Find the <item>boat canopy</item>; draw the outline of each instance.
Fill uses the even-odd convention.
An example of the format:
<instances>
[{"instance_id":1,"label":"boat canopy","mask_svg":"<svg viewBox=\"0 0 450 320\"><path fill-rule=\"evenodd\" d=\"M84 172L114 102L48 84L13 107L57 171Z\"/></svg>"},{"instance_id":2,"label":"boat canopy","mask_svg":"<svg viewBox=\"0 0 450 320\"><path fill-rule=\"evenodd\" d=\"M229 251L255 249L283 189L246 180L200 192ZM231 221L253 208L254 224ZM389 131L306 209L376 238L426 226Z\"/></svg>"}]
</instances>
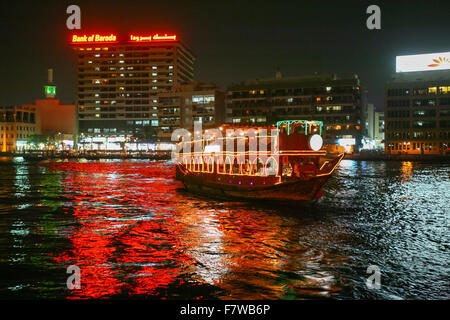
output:
<instances>
[{"instance_id":1,"label":"boat canopy","mask_svg":"<svg viewBox=\"0 0 450 320\"><path fill-rule=\"evenodd\" d=\"M319 135L322 135L322 131L323 123L322 121L310 120L312 121L304 120L282 120L284 121L279 121L276 123L277 129L281 131L283 128L287 128L287 134L289 135L294 128L298 126L299 126L305 130L305 135L306 135L311 132L313 127L319 127Z\"/></svg>"}]
</instances>

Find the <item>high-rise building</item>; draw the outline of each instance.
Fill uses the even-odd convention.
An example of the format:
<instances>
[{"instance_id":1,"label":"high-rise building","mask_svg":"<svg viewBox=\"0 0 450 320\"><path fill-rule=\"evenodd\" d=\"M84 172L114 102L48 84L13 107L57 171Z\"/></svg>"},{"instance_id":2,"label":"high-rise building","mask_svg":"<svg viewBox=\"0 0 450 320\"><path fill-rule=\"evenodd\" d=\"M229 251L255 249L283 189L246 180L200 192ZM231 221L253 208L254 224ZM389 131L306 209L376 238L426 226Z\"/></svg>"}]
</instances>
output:
<instances>
[{"instance_id":1,"label":"high-rise building","mask_svg":"<svg viewBox=\"0 0 450 320\"><path fill-rule=\"evenodd\" d=\"M72 36L71 43L77 57L76 101L78 116L78 134L83 137L122 137L142 135L149 131L149 127L159 127L158 107L159 93L168 92L175 86L187 83L193 80L193 69L195 57L189 48L179 40L176 35L159 34L135 35L114 35L85 34Z\"/></svg>"},{"instance_id":2,"label":"high-rise building","mask_svg":"<svg viewBox=\"0 0 450 320\"><path fill-rule=\"evenodd\" d=\"M431 54L404 56L397 57L397 71L386 84L385 89L385 152L392 154L442 154L449 148L450 140L450 69L450 53Z\"/></svg>"},{"instance_id":3,"label":"high-rise building","mask_svg":"<svg viewBox=\"0 0 450 320\"><path fill-rule=\"evenodd\" d=\"M318 120L324 122L324 143L332 145L339 144L351 148L359 149L361 144L363 122L362 98L360 82L357 76L345 79L340 79L335 75L318 75L283 78L279 72L275 78L251 80L228 86L227 91L227 123L243 123L259 125L266 124L272 124L279 120L292 119Z\"/></svg>"},{"instance_id":4,"label":"high-rise building","mask_svg":"<svg viewBox=\"0 0 450 320\"><path fill-rule=\"evenodd\" d=\"M221 91L217 85L196 81L191 83L174 87L170 92L160 93L159 98L159 108L158 112L159 116L159 125L158 138L163 141L170 141L172 132L178 128L184 128L190 130L194 128L194 122L198 122L202 124L202 128L208 128L222 124L225 120L225 94Z\"/></svg>"}]
</instances>

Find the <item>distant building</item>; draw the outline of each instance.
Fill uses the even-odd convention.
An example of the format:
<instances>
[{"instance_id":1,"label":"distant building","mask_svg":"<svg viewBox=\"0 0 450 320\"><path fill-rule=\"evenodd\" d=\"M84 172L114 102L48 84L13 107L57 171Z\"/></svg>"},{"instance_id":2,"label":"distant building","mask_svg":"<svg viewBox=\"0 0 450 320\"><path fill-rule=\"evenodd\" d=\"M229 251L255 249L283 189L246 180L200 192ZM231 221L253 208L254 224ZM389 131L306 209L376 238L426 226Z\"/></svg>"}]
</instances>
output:
<instances>
[{"instance_id":1,"label":"distant building","mask_svg":"<svg viewBox=\"0 0 450 320\"><path fill-rule=\"evenodd\" d=\"M77 58L76 101L78 109L78 127L79 134L85 137L99 137L115 139L122 139L133 136L143 136L159 127L158 108L159 93L168 92L175 86L191 82L193 78L193 72L195 57L189 48L179 40L176 35L159 34L121 35L110 34L105 36L96 34L88 35L77 35L73 34L71 43Z\"/></svg>"},{"instance_id":2,"label":"distant building","mask_svg":"<svg viewBox=\"0 0 450 320\"><path fill-rule=\"evenodd\" d=\"M42 141L51 141L61 143L64 148L69 148L73 147L73 140L75 124L75 104L66 105L61 103L60 100L55 98L56 94L56 87L53 83L53 71L49 68L48 77L48 83L44 88L44 93L47 99L37 99L34 103L18 106L0 107L0 136L1 134L0 149L1 152L9 152L20 151L28 148L34 143L33 136L42 136Z\"/></svg>"},{"instance_id":3,"label":"distant building","mask_svg":"<svg viewBox=\"0 0 450 320\"><path fill-rule=\"evenodd\" d=\"M373 135L373 139L377 141L382 141L385 139L384 134L385 121L384 120L384 112L375 112L374 116Z\"/></svg>"},{"instance_id":4,"label":"distant building","mask_svg":"<svg viewBox=\"0 0 450 320\"><path fill-rule=\"evenodd\" d=\"M275 78L251 80L228 86L227 91L227 123L242 123L259 125L266 124L272 124L279 120L292 119L318 120L324 122L324 144L336 145L337 144L345 146L348 151L354 148L358 150L361 146L362 132L365 122L363 118L362 98L360 82L357 76L345 79L340 79L335 75L315 75L299 77L290 77L284 78L279 74Z\"/></svg>"},{"instance_id":5,"label":"distant building","mask_svg":"<svg viewBox=\"0 0 450 320\"><path fill-rule=\"evenodd\" d=\"M385 90L385 152L393 154L436 154L443 153L449 148L450 138L450 70L446 70L435 61L447 61L438 54L433 59L433 54L397 57L397 71L386 85ZM450 63L447 63L448 67L450 69ZM442 69L434 71L438 67Z\"/></svg>"},{"instance_id":6,"label":"distant building","mask_svg":"<svg viewBox=\"0 0 450 320\"><path fill-rule=\"evenodd\" d=\"M374 124L375 108L373 104L369 103L365 104L365 110L363 118L364 118L365 122L365 127L364 136L368 137L370 139L374 139Z\"/></svg>"},{"instance_id":7,"label":"distant building","mask_svg":"<svg viewBox=\"0 0 450 320\"><path fill-rule=\"evenodd\" d=\"M222 124L225 120L225 96L224 92L220 91L218 86L214 84L208 84L197 81L191 83L174 87L170 92L160 93L159 98L158 119L159 123L158 138L162 141L170 141L172 132L177 128L193 129L194 122L200 122L203 128L208 128Z\"/></svg>"},{"instance_id":8,"label":"distant building","mask_svg":"<svg viewBox=\"0 0 450 320\"><path fill-rule=\"evenodd\" d=\"M47 139L64 141L64 147L73 147L75 123L75 105L73 104L66 105L61 103L59 99L53 98L48 98L46 99L38 99L32 104L25 104L24 107L34 108L39 111L39 116L37 119L37 125L40 129L40 133Z\"/></svg>"},{"instance_id":9,"label":"distant building","mask_svg":"<svg viewBox=\"0 0 450 320\"><path fill-rule=\"evenodd\" d=\"M14 152L26 148L28 141L33 135L37 135L41 133L40 131L39 120L40 116L39 109L34 106L0 106L0 152Z\"/></svg>"}]
</instances>

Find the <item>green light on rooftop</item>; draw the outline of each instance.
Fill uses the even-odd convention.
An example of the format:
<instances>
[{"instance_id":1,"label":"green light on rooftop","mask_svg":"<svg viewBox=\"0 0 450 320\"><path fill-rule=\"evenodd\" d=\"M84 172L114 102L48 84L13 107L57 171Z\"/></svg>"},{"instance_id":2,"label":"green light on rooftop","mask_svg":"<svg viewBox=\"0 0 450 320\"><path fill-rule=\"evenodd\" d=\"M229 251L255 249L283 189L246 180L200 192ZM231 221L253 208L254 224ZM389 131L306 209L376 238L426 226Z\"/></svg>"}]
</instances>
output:
<instances>
[{"instance_id":1,"label":"green light on rooftop","mask_svg":"<svg viewBox=\"0 0 450 320\"><path fill-rule=\"evenodd\" d=\"M46 96L55 96L56 92L56 86L50 86L48 85L43 88L45 88L45 92Z\"/></svg>"}]
</instances>

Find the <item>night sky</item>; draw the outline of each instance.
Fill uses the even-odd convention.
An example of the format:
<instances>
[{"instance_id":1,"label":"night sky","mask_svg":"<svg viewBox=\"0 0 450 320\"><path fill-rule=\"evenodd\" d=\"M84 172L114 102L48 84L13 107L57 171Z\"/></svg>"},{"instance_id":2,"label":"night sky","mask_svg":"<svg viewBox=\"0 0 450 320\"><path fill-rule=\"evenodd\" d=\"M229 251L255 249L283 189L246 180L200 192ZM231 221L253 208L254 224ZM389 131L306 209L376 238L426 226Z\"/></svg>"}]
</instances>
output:
<instances>
[{"instance_id":1,"label":"night sky","mask_svg":"<svg viewBox=\"0 0 450 320\"><path fill-rule=\"evenodd\" d=\"M74 57L69 45L71 30L66 29L66 7L71 4L80 5L82 14L81 33L106 32L176 33L196 54L195 79L219 84L224 89L230 83L255 78L273 77L278 67L284 77L317 73L336 73L342 77L358 74L363 84L369 91L369 100L382 110L384 84L395 70L395 55L450 51L450 6L448 1L257 1L139 1L135 0L117 1L12 1L0 0L1 65L0 90L0 105L20 104L33 102L37 98L43 98L43 86L46 82L48 67L54 68L54 77L57 87L57 96L65 103L74 103L75 70ZM382 30L367 30L366 25L366 9L371 3L381 6Z\"/></svg>"}]
</instances>

